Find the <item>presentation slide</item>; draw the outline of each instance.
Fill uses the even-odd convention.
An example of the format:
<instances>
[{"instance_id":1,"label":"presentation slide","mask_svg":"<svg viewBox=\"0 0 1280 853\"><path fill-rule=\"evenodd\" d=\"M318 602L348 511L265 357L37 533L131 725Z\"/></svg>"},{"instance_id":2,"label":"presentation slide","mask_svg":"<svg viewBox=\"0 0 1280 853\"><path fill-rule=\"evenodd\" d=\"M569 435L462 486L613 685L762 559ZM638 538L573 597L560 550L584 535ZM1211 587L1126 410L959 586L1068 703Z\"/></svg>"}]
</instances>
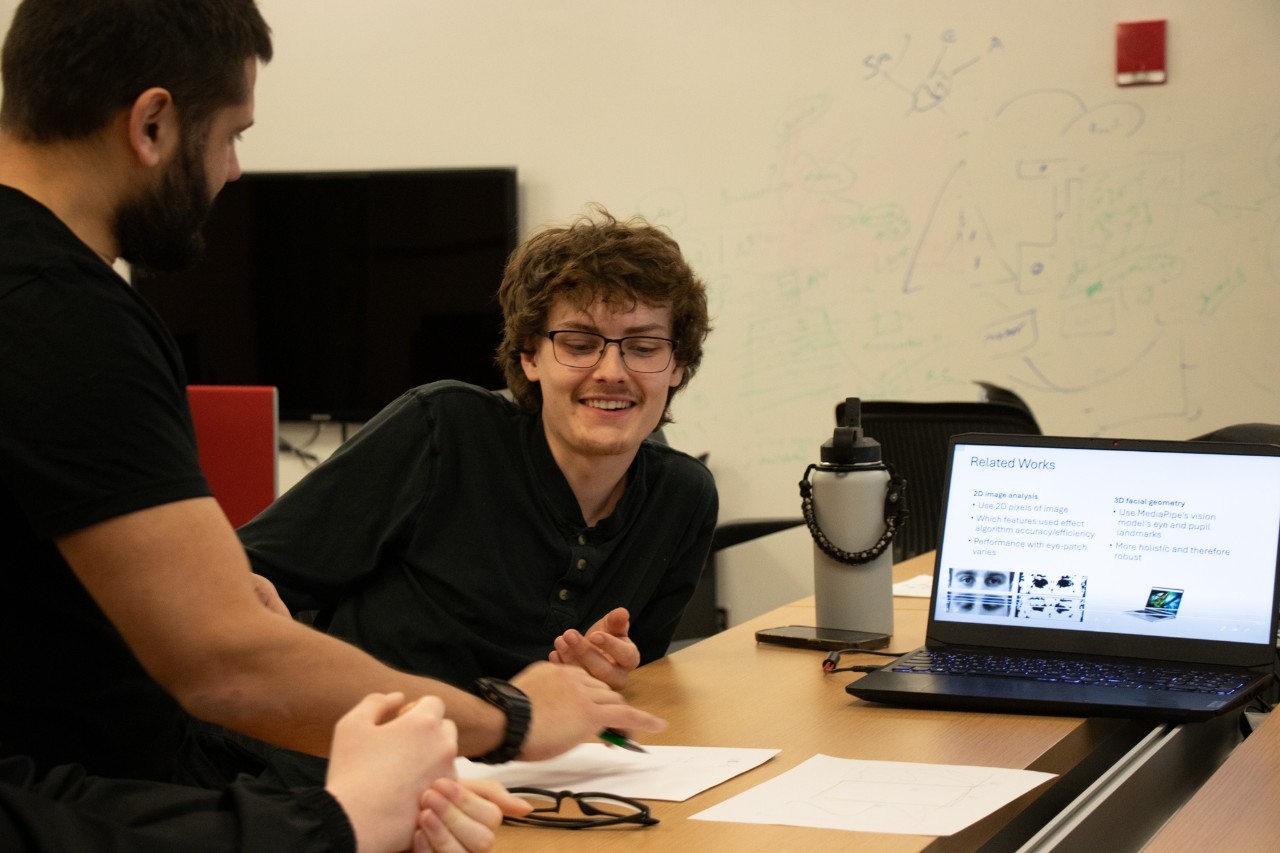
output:
<instances>
[{"instance_id":1,"label":"presentation slide","mask_svg":"<svg viewBox=\"0 0 1280 853\"><path fill-rule=\"evenodd\" d=\"M964 621L989 620L1125 634L1153 634L1237 642L1265 642L1270 623L1280 537L1280 459L1260 456L1231 456L1103 449L1019 448L961 445L956 448L941 549L937 618Z\"/></svg>"}]
</instances>

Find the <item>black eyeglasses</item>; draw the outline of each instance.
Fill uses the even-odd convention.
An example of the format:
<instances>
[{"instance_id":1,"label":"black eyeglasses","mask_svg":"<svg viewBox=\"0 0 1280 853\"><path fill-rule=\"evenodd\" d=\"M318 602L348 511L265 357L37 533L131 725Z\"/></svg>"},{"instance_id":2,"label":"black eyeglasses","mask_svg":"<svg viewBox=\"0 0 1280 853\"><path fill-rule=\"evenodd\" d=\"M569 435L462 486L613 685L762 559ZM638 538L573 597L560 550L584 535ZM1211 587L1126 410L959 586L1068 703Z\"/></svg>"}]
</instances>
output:
<instances>
[{"instance_id":1,"label":"black eyeglasses","mask_svg":"<svg viewBox=\"0 0 1280 853\"><path fill-rule=\"evenodd\" d=\"M614 340L595 333L573 330L554 330L545 334L552 341L555 360L566 366L585 369L592 368L599 364L609 344L617 344L624 364L631 371L646 373L656 373L664 371L671 363L676 341L668 338L652 336L628 336Z\"/></svg>"},{"instance_id":2,"label":"black eyeglasses","mask_svg":"<svg viewBox=\"0 0 1280 853\"><path fill-rule=\"evenodd\" d=\"M621 825L649 826L658 824L659 820L651 816L649 807L643 803L628 798L605 793L591 792L552 791L533 787L511 787L509 792L531 803L533 811L522 817L504 817L505 823L567 829L582 829ZM576 815L572 808L561 814L561 809L566 800L576 804Z\"/></svg>"}]
</instances>

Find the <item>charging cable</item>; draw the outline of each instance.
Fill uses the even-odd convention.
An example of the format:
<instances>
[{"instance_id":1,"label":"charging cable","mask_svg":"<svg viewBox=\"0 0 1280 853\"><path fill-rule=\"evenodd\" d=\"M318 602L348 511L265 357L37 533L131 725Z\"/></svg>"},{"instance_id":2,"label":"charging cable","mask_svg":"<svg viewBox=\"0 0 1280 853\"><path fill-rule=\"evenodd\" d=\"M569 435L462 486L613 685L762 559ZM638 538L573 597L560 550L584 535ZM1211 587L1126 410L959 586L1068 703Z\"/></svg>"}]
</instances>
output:
<instances>
[{"instance_id":1,"label":"charging cable","mask_svg":"<svg viewBox=\"0 0 1280 853\"><path fill-rule=\"evenodd\" d=\"M847 653L854 654L875 655L896 658L902 655L898 652L889 652L852 648L828 652L822 664L822 670L827 674L839 672L871 672L879 669L881 665L859 665L840 668L839 663L842 655Z\"/></svg>"}]
</instances>

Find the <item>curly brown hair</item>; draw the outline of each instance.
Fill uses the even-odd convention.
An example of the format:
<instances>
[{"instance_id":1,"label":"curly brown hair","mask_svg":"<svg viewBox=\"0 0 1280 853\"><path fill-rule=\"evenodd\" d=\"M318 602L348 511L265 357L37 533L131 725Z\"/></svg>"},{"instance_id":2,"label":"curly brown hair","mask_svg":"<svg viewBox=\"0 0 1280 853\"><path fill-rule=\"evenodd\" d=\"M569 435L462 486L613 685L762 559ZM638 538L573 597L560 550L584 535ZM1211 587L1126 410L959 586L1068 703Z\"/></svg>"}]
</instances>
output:
<instances>
[{"instance_id":1,"label":"curly brown hair","mask_svg":"<svg viewBox=\"0 0 1280 853\"><path fill-rule=\"evenodd\" d=\"M674 238L637 216L620 222L601 206L596 205L566 226L544 230L517 247L508 260L498 294L504 317L504 336L495 356L516 401L529 411L540 412L542 404L541 388L526 378L521 363L521 354L534 352L538 337L546 332L547 317L558 298L583 311L600 302L617 311L631 311L638 303L651 307L671 307L674 360L684 371L681 383L670 389L660 426L671 422L670 403L675 394L686 386L701 363L704 342L710 330L705 284L685 261Z\"/></svg>"}]
</instances>

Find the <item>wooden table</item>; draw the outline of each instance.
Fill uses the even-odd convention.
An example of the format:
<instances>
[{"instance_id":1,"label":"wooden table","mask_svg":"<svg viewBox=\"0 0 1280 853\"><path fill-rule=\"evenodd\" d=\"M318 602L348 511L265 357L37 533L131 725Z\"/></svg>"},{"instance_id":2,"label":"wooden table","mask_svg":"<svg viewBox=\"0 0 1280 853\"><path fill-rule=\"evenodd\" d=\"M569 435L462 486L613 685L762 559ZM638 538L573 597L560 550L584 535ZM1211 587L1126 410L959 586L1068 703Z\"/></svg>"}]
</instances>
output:
<instances>
[{"instance_id":1,"label":"wooden table","mask_svg":"<svg viewBox=\"0 0 1280 853\"><path fill-rule=\"evenodd\" d=\"M809 851L858 848L877 851L974 850L1046 790L1042 786L957 835L945 838L916 835L851 833L834 830L687 820L689 816L764 782L820 753L842 758L993 766L1064 773L1078 763L1115 730L1118 721L925 710L874 705L850 697L844 689L854 675L823 673L823 652L755 644L754 630L786 624L814 625L814 608L811 596L729 629L646 666L634 673L625 694L633 704L664 717L671 724L664 733L644 739L653 744L774 748L782 751L769 762L683 802L650 802L659 825L641 829L570 831L504 825L499 834L499 848L526 851L730 851ZM889 650L907 651L923 642L928 599L896 598L895 633ZM895 566L895 581L933 572L932 553ZM847 655L840 664L883 662L883 658Z\"/></svg>"},{"instance_id":2,"label":"wooden table","mask_svg":"<svg viewBox=\"0 0 1280 853\"><path fill-rule=\"evenodd\" d=\"M1268 853L1280 846L1280 726L1268 717L1251 736L1236 748L1218 770L1170 820L1144 849L1144 853L1174 853L1178 851L1232 851L1236 853Z\"/></svg>"}]
</instances>

